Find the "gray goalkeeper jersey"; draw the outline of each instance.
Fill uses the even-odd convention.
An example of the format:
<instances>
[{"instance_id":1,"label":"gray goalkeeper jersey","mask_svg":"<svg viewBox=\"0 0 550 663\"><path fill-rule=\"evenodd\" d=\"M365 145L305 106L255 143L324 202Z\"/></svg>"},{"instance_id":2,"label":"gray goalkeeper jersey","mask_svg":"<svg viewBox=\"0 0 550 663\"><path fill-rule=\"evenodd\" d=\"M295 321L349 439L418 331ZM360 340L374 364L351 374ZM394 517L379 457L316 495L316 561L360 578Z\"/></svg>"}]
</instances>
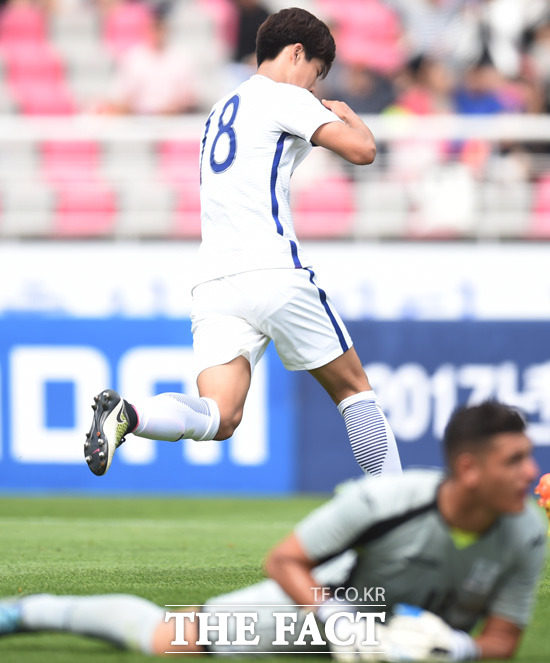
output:
<instances>
[{"instance_id":1,"label":"gray goalkeeper jersey","mask_svg":"<svg viewBox=\"0 0 550 663\"><path fill-rule=\"evenodd\" d=\"M352 548L357 553L343 582L338 584L357 589L359 598L364 595L364 588L383 587L388 611L394 603L402 602L418 605L439 615L453 627L469 631L480 618L490 614L500 616L522 627L528 622L535 595L537 581L545 555L546 543L546 526L534 503L529 503L521 514L502 516L489 530L467 545L461 546L438 511L436 500L438 488L444 477L438 470L415 470L405 472L397 485L395 477L388 476L360 479L299 523L295 531L306 553L314 560L323 561L333 558ZM330 574L322 579L330 585Z\"/></svg>"}]
</instances>

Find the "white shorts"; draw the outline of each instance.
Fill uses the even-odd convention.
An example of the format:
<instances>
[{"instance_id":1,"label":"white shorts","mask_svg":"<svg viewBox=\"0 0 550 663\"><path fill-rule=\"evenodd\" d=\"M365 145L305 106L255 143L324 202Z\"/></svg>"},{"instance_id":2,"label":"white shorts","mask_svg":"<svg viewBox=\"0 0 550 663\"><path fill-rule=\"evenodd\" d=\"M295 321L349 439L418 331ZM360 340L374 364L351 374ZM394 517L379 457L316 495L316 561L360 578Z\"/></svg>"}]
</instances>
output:
<instances>
[{"instance_id":1,"label":"white shorts","mask_svg":"<svg viewBox=\"0 0 550 663\"><path fill-rule=\"evenodd\" d=\"M252 371L272 339L284 366L290 370L310 370L323 366L341 355L353 345L348 332L324 291L317 286L313 270L307 269L269 269L252 271L224 277L203 283L194 288L191 316L197 374L209 367L225 364L239 356L248 358Z\"/></svg>"}]
</instances>

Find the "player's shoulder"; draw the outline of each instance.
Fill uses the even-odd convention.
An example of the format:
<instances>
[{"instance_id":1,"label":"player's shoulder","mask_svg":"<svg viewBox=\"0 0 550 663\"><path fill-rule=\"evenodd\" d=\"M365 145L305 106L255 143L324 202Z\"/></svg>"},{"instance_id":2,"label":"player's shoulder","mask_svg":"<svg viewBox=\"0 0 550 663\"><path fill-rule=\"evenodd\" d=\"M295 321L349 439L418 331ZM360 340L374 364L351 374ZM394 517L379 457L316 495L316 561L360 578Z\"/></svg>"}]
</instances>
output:
<instances>
[{"instance_id":1,"label":"player's shoulder","mask_svg":"<svg viewBox=\"0 0 550 663\"><path fill-rule=\"evenodd\" d=\"M369 508L383 510L388 516L409 513L416 510L429 510L435 508L438 488L444 478L444 473L438 469L412 469L405 471L401 474L387 474L376 477L366 476L350 484L346 489L350 491L348 496L369 503Z\"/></svg>"},{"instance_id":2,"label":"player's shoulder","mask_svg":"<svg viewBox=\"0 0 550 663\"><path fill-rule=\"evenodd\" d=\"M527 502L523 511L518 514L508 515L503 518L503 524L508 540L517 544L518 546L531 548L546 545L548 525L544 512L537 506L534 500L530 499Z\"/></svg>"}]
</instances>

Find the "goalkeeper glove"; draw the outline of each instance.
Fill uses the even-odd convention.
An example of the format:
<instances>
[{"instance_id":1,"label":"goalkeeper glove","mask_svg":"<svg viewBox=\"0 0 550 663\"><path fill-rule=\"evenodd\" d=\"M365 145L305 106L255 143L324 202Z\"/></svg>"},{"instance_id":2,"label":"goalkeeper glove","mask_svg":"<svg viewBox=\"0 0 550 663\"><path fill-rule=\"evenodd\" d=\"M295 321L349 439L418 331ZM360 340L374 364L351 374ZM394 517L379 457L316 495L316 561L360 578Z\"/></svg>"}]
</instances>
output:
<instances>
[{"instance_id":1,"label":"goalkeeper glove","mask_svg":"<svg viewBox=\"0 0 550 663\"><path fill-rule=\"evenodd\" d=\"M435 614L417 607L400 604L394 607L394 614L380 639L382 649L387 649L386 658L381 659L394 663L405 661L436 661L447 662L476 660L480 658L481 652L477 643L465 632L452 628L443 620Z\"/></svg>"}]
</instances>

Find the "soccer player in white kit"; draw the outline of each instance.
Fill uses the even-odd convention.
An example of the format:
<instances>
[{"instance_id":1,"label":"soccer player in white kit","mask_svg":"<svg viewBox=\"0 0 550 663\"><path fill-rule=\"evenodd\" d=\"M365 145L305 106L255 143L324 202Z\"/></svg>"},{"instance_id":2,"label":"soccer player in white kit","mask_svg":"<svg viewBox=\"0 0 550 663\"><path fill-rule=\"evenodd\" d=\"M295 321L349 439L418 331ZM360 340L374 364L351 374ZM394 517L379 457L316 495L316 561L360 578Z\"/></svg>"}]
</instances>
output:
<instances>
[{"instance_id":1,"label":"soccer player in white kit","mask_svg":"<svg viewBox=\"0 0 550 663\"><path fill-rule=\"evenodd\" d=\"M272 339L286 369L309 371L327 391L344 418L354 456L366 474L402 471L395 439L353 346L350 336L325 291L320 287L310 262L295 234L290 208L290 177L315 144L330 150L353 164L364 165L373 162L376 150L372 133L358 116L342 101L319 101L314 95L316 81L327 74L335 57L335 42L326 25L307 11L293 7L271 15L259 29L257 39L258 72L214 105L204 128L200 149L202 242L199 252L199 270L193 290L192 327L197 364L199 397L167 392L132 406L113 390L106 390L95 397L93 422L85 444L85 456L91 471L100 476L109 468L114 452L128 433L156 440L221 440L229 438L240 423L254 368Z\"/></svg>"}]
</instances>

